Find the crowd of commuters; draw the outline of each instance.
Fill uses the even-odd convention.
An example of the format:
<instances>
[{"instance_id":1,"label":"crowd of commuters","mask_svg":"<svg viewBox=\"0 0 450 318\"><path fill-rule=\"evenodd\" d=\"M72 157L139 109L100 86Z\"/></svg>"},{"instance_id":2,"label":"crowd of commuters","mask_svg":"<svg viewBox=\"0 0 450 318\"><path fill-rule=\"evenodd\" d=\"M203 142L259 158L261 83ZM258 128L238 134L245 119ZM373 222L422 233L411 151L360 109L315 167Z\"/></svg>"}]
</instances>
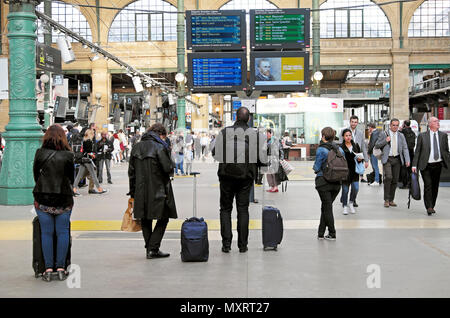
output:
<instances>
[{"instance_id":1,"label":"crowd of commuters","mask_svg":"<svg viewBox=\"0 0 450 318\"><path fill-rule=\"evenodd\" d=\"M51 281L52 272L55 268L61 281L66 279L65 262L70 236L70 218L81 179L87 176L90 180L90 193L106 193L100 184L103 180L102 169L106 166L108 182L111 183L111 160L117 152L117 162L128 161L129 194L134 200L133 214L142 227L147 259L169 257L169 253L161 252L160 247L169 219L178 217L171 183L173 174L191 173L194 158L204 159L210 154L219 162L217 175L220 183L220 223L223 253L230 253L232 237L231 211L236 198L238 245L239 251L244 254L248 249L250 191L260 172L264 168L270 187L269 192L276 192L279 181L280 162L285 158L283 149L291 146L289 138L275 139L272 129L267 129L264 134L248 125L249 111L243 107L237 111L237 119L234 125L223 129L218 136L189 132L185 138L182 134L168 133L162 124L153 124L142 136L138 132L129 138L121 131L108 135L107 131L98 132L94 124L78 130L69 123L66 134L61 125L55 124L46 129L41 148L37 150L34 161L33 170L36 185L33 191L35 201L34 205L41 224L41 236L46 269L42 279ZM439 120L433 116L428 121L429 130L420 134L412 145L409 121L405 121L400 131L398 119L392 119L387 130L378 130L370 123L368 145L358 129L358 118L354 116L350 121L350 127L343 129L340 135L340 141L336 143L336 131L330 127L323 128L313 168L316 175L315 186L321 201L321 212L318 239L336 240L336 229L334 224L333 203L340 191L343 214L356 213L355 205L359 187L359 178L371 162L375 175L371 185L381 184L381 175L378 169L378 160L374 153L378 150L383 169L384 195L384 208L396 207L395 194L401 170L404 166L406 175L420 171L424 182L424 203L428 215L433 215L438 193L441 169L450 167L450 157L447 134L439 131ZM346 173L339 179L331 178L329 171L337 160L346 165L338 174ZM242 129L243 152L236 152L239 135L234 133ZM256 158L251 159L250 140L255 141L258 149ZM235 155L231 160L226 156L230 148ZM234 132L233 138L229 138L227 128ZM260 152L262 145L268 149ZM153 229L153 219L157 223Z\"/></svg>"},{"instance_id":2,"label":"crowd of commuters","mask_svg":"<svg viewBox=\"0 0 450 318\"><path fill-rule=\"evenodd\" d=\"M409 188L411 181L411 173L420 173L424 182L423 198L426 211L429 216L435 213L435 206L437 198L442 167L450 168L450 156L447 133L439 131L440 125L439 120L435 117L430 117L428 121L428 130L419 134L416 139L416 134L412 131L410 120L405 120L400 130L400 120L395 118L390 120L388 130L378 130L374 124L369 124L369 138L367 156L364 150L365 146L365 141L357 131L358 118L354 115L350 120L350 128L344 129L341 134L342 142L334 143L336 133L331 127L327 127L322 130L322 139L317 152L313 169L316 174L315 184L321 200L321 219L318 232L318 239L336 240L336 234L333 216L333 202L342 187L341 201L343 208L343 214L356 213L355 204L356 198L359 188L359 178L365 170L357 167L364 160L366 169L370 160L374 174L374 179L368 185L375 186L384 183L383 198L385 208L398 207L394 200L399 180L402 184L402 188ZM348 175L347 179L339 182L330 182L324 178L324 171L330 164L328 158L329 151L341 152L347 161ZM383 169L383 179L382 181L378 165L380 159ZM380 153L377 158L374 153L377 148ZM352 189L348 201L348 194L350 185ZM329 235L324 236L326 227Z\"/></svg>"}]
</instances>

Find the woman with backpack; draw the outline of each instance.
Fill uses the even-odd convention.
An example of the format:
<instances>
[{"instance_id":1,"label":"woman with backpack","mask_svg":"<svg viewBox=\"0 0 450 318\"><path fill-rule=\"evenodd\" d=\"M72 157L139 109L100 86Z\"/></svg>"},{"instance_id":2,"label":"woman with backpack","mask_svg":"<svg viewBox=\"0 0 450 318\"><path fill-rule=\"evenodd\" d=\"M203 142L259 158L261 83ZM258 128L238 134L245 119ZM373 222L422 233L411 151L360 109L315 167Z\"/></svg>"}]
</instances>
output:
<instances>
[{"instance_id":1,"label":"woman with backpack","mask_svg":"<svg viewBox=\"0 0 450 318\"><path fill-rule=\"evenodd\" d=\"M344 208L343 213L344 215L348 215L349 211L353 214L357 213L356 212L353 202L355 202L359 189L359 175L356 171L356 166L355 157L358 162L362 162L363 158L356 156L356 154L361 152L359 145L353 141L352 132L350 129L344 129L342 133L343 141L340 147L344 152L348 167L349 172L347 180L342 182L342 189L341 202ZM351 186L350 201L348 197L350 188Z\"/></svg>"},{"instance_id":2,"label":"woman with backpack","mask_svg":"<svg viewBox=\"0 0 450 318\"><path fill-rule=\"evenodd\" d=\"M321 240L325 239L334 241L336 238L336 231L334 223L333 210L333 203L339 192L341 185L339 181L328 179L327 169L329 169L328 164L328 159L330 151L334 151L337 156L344 157L344 152L333 142L336 134L335 130L330 127L324 127L321 132L322 137L320 145L317 149L315 162L314 163L313 169L316 174L315 183L315 187L320 197L321 203L321 217L318 232L318 239ZM328 230L328 235L325 236L326 227Z\"/></svg>"},{"instance_id":3,"label":"woman with backpack","mask_svg":"<svg viewBox=\"0 0 450 318\"><path fill-rule=\"evenodd\" d=\"M52 280L52 273L54 268L56 268L59 280L65 280L68 274L65 270L70 238L70 217L74 203L72 191L72 186L74 182L74 156L68 143L63 128L58 124L54 124L47 129L43 139L42 147L37 150L34 158L33 171L34 179L36 184L33 190L34 202L34 206L40 223L42 248L46 270L43 274L43 280L49 282ZM53 239L56 231L56 255L54 255L54 244Z\"/></svg>"}]
</instances>

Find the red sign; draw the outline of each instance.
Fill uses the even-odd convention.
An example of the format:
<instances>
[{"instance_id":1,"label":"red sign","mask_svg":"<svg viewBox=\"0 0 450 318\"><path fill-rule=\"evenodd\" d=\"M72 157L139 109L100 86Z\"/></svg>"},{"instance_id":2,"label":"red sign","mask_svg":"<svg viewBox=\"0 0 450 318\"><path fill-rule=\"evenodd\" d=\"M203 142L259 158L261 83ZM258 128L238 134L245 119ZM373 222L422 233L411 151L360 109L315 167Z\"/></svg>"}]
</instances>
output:
<instances>
[{"instance_id":1,"label":"red sign","mask_svg":"<svg viewBox=\"0 0 450 318\"><path fill-rule=\"evenodd\" d=\"M444 109L443 107L439 107L438 110L438 119L440 120L444 120Z\"/></svg>"}]
</instances>

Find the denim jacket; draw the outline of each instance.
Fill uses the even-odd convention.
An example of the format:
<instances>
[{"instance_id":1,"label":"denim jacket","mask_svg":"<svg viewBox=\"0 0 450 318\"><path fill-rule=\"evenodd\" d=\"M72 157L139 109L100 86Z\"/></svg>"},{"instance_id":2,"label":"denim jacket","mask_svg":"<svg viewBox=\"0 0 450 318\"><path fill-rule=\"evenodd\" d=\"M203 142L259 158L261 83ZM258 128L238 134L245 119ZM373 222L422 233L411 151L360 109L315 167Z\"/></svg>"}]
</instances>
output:
<instances>
[{"instance_id":1,"label":"denim jacket","mask_svg":"<svg viewBox=\"0 0 450 318\"><path fill-rule=\"evenodd\" d=\"M313 169L317 176L317 177L322 176L323 176L323 171L326 166L327 159L329 151L328 149L320 145L317 149L316 154L316 158L314 164ZM321 145L326 144L332 145L333 147L337 147L337 145L333 143L329 143L329 142L325 143L321 142ZM343 156L344 155L345 155L342 149L340 147L339 149Z\"/></svg>"}]
</instances>

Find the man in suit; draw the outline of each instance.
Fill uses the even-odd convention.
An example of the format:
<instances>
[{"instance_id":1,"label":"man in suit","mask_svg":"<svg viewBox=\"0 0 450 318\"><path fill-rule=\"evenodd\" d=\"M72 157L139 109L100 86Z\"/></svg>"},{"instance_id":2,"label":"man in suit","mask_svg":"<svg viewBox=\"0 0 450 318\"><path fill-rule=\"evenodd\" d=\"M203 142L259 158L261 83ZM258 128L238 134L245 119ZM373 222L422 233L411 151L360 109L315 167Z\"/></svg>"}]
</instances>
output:
<instances>
[{"instance_id":1,"label":"man in suit","mask_svg":"<svg viewBox=\"0 0 450 318\"><path fill-rule=\"evenodd\" d=\"M357 126L359 122L359 118L355 115L354 115L350 117L350 127L346 128L351 130L352 134L352 138L354 142L358 145L362 152L364 157L365 164L365 168L366 170L369 164L369 158L366 145L365 140L364 132L357 129ZM353 205L354 207L358 207L358 204L356 202L356 196L353 192L350 196L355 198ZM343 141L343 138L342 133L345 129L342 129L340 134L339 137L339 141L340 145ZM353 186L351 191L352 193L353 191Z\"/></svg>"},{"instance_id":2,"label":"man in suit","mask_svg":"<svg viewBox=\"0 0 450 318\"><path fill-rule=\"evenodd\" d=\"M380 177L378 164L378 160L373 154L373 149L378 139L380 132L376 127L375 123L371 123L368 125L370 137L369 138L368 150L368 154L370 157L370 162L374 171L375 176L374 177L374 182L368 184L371 185L380 185Z\"/></svg>"},{"instance_id":3,"label":"man in suit","mask_svg":"<svg viewBox=\"0 0 450 318\"><path fill-rule=\"evenodd\" d=\"M384 208L396 207L397 205L394 200L401 167L403 165L409 168L410 162L409 153L406 140L403 134L398 131L399 127L399 120L395 118L390 121L390 129L385 133L381 133L375 145L375 148L382 149L383 153L382 159L384 179Z\"/></svg>"},{"instance_id":4,"label":"man in suit","mask_svg":"<svg viewBox=\"0 0 450 318\"><path fill-rule=\"evenodd\" d=\"M417 169L421 171L423 182L424 180L424 201L428 216L436 212L434 209L438 193L440 177L442 166L448 168L450 164L450 157L447 133L439 131L440 125L439 119L435 117L431 117L428 122L429 128L428 132L422 133L418 136L416 149L412 166L412 172L417 173Z\"/></svg>"}]
</instances>

